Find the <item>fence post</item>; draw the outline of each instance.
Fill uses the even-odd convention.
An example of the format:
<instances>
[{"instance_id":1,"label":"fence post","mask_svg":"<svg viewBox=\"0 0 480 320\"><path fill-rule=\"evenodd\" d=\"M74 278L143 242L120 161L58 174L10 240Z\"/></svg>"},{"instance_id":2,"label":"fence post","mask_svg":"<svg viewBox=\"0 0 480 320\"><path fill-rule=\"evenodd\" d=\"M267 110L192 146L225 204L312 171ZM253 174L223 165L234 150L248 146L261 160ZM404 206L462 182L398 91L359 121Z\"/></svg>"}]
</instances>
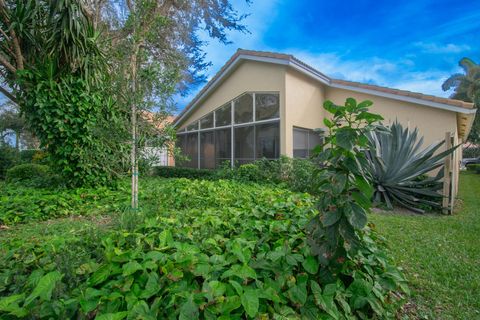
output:
<instances>
[{"instance_id":1,"label":"fence post","mask_svg":"<svg viewBox=\"0 0 480 320\"><path fill-rule=\"evenodd\" d=\"M450 198L451 192L450 194L451 182L451 167L452 163L451 159L451 155L447 155L445 159L444 170L443 186L443 190L442 194L443 196L442 205L444 214L448 214L451 213L452 208L450 208ZM446 131L445 138L445 146L446 150L451 149L451 133Z\"/></svg>"}]
</instances>

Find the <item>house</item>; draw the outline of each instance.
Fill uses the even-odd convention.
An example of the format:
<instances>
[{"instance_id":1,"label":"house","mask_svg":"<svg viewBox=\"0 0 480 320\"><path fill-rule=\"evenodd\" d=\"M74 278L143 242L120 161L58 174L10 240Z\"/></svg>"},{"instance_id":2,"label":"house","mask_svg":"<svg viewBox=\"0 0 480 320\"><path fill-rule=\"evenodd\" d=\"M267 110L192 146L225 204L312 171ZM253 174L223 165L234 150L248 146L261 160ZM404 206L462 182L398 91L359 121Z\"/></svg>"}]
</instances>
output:
<instances>
[{"instance_id":1,"label":"house","mask_svg":"<svg viewBox=\"0 0 480 320\"><path fill-rule=\"evenodd\" d=\"M324 128L323 119L327 114L323 107L324 101L329 100L342 105L349 96L361 101L367 99L375 102L370 111L383 115L386 125L396 120L411 127L417 127L423 136L425 145L444 139L448 133L454 144L464 141L468 135L475 115L475 110L472 103L372 85L330 78L291 55L239 49L178 116L174 123L177 130L178 145L190 159L184 166L199 168L215 168L227 159L241 165L261 158L274 159L282 155L293 157L308 157L313 147L320 142L321 138L313 129ZM454 163L458 163L461 156L459 151L454 157Z\"/></svg>"},{"instance_id":2,"label":"house","mask_svg":"<svg viewBox=\"0 0 480 320\"><path fill-rule=\"evenodd\" d=\"M173 143L167 142L161 147L156 146L154 142L152 146L152 144L147 140L145 144L141 150L141 155L142 159L146 160L153 166L174 166L175 163L172 150L173 148ZM141 117L149 123L158 129L159 134L163 136L162 132L165 127L170 124L174 121L175 117L170 115L166 116L162 115L157 115L151 112L146 111L142 111Z\"/></svg>"}]
</instances>

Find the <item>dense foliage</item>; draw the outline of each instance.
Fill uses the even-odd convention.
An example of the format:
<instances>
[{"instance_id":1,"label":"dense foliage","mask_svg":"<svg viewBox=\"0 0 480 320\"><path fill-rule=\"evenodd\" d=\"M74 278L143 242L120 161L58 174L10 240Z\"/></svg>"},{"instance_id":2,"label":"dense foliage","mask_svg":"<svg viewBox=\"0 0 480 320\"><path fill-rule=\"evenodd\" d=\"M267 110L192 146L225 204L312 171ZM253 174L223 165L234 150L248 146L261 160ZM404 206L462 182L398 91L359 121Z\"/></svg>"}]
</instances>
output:
<instances>
[{"instance_id":1,"label":"dense foliage","mask_svg":"<svg viewBox=\"0 0 480 320\"><path fill-rule=\"evenodd\" d=\"M43 184L51 180L53 177L49 176L44 180L38 180L34 178L22 183L0 183L0 225L5 225L9 226L26 222L46 220L70 216L81 216L85 215L114 213L119 212L126 207L127 194L125 185L120 185L116 190L112 190L105 187L68 189L62 188L39 188L28 187L37 183Z\"/></svg>"},{"instance_id":2,"label":"dense foliage","mask_svg":"<svg viewBox=\"0 0 480 320\"><path fill-rule=\"evenodd\" d=\"M41 150L23 150L19 151L15 148L8 145L0 145L0 180L5 178L7 170L15 166L28 163L45 164L45 160L46 154Z\"/></svg>"},{"instance_id":3,"label":"dense foliage","mask_svg":"<svg viewBox=\"0 0 480 320\"><path fill-rule=\"evenodd\" d=\"M403 127L400 123L396 122L390 126L389 132L368 132L369 146L367 153L368 162L367 166L375 188L374 197L375 202L384 204L391 210L395 203L418 213L423 213L425 208L442 208L442 195L440 191L442 187L443 170L439 170L435 176L424 176L428 173L432 173L443 165L445 157L451 154L456 147L442 152L438 152L444 141L439 142L422 149L423 137L418 139L418 129L411 130Z\"/></svg>"},{"instance_id":4,"label":"dense foliage","mask_svg":"<svg viewBox=\"0 0 480 320\"><path fill-rule=\"evenodd\" d=\"M480 147L469 147L463 149L463 158L476 158L480 157Z\"/></svg>"},{"instance_id":5,"label":"dense foliage","mask_svg":"<svg viewBox=\"0 0 480 320\"><path fill-rule=\"evenodd\" d=\"M7 170L6 177L6 181L10 183L22 184L23 185L35 187L45 187L57 185L59 184L59 177L52 173L49 167L45 165L30 163L25 163L13 167Z\"/></svg>"},{"instance_id":6,"label":"dense foliage","mask_svg":"<svg viewBox=\"0 0 480 320\"><path fill-rule=\"evenodd\" d=\"M467 165L466 167L468 171L473 171L477 173L480 173L480 164L469 164L471 165Z\"/></svg>"},{"instance_id":7,"label":"dense foliage","mask_svg":"<svg viewBox=\"0 0 480 320\"><path fill-rule=\"evenodd\" d=\"M31 129L38 138L48 154L51 166L71 185L104 185L110 183L122 173L121 159L125 152L125 147L122 143L122 133L125 117L114 105L113 100L105 98L106 92L96 89L77 76L63 76L58 79L54 79L41 72L29 72L23 71L21 83L30 88L21 94L22 109Z\"/></svg>"},{"instance_id":8,"label":"dense foliage","mask_svg":"<svg viewBox=\"0 0 480 320\"><path fill-rule=\"evenodd\" d=\"M207 169L200 169L184 167L169 167L157 166L152 169L151 175L159 177L168 178L177 178L200 179L211 179L215 178L215 171Z\"/></svg>"},{"instance_id":9,"label":"dense foliage","mask_svg":"<svg viewBox=\"0 0 480 320\"><path fill-rule=\"evenodd\" d=\"M294 191L305 192L312 192L313 178L313 173L316 166L314 160L310 159L292 159L282 155L279 159L275 160L260 159L251 163L232 167L230 162L226 161L221 167L215 170L175 167L155 167L151 173L155 176L170 178L181 178L216 180L221 179L233 180L243 182L251 182L263 184L283 185Z\"/></svg>"},{"instance_id":10,"label":"dense foliage","mask_svg":"<svg viewBox=\"0 0 480 320\"><path fill-rule=\"evenodd\" d=\"M315 161L311 159L298 159L282 156L276 160L261 159L252 163L234 167L232 168L228 162L216 171L217 177L224 179L230 179L243 182L249 182L273 184L282 184L294 191L307 192L311 192L314 178L314 171L316 167Z\"/></svg>"},{"instance_id":11,"label":"dense foliage","mask_svg":"<svg viewBox=\"0 0 480 320\"><path fill-rule=\"evenodd\" d=\"M354 259L343 264L339 271L340 278L349 278L349 282L335 281L323 275L318 261L312 254L305 238L305 226L316 213L312 196L253 184L243 184L232 181L214 181L178 179L161 180L157 178L146 181L141 203L148 204L138 212L126 212L107 230L100 232L91 229L45 240L36 236L33 241L12 237L0 250L0 313L5 317L12 316L41 318L154 319L216 319L270 318L285 319L353 318L392 317L402 289L406 290L404 278L384 253L383 245L375 232L367 228L363 232L364 238L371 242L369 249L362 249Z\"/></svg>"},{"instance_id":12,"label":"dense foliage","mask_svg":"<svg viewBox=\"0 0 480 320\"><path fill-rule=\"evenodd\" d=\"M6 96L17 103L28 127L48 152L50 163L56 172L62 175L67 183L72 185L95 184L104 184L110 182L118 172L117 168L124 150L121 143L126 138L122 135L124 112L108 99L109 84L105 58L99 44L99 34L95 29L82 1L16 1L8 0L0 2L0 26L10 34L1 33L0 44L3 48L12 48L0 62L4 68L1 78L10 91L2 88Z\"/></svg>"}]
</instances>

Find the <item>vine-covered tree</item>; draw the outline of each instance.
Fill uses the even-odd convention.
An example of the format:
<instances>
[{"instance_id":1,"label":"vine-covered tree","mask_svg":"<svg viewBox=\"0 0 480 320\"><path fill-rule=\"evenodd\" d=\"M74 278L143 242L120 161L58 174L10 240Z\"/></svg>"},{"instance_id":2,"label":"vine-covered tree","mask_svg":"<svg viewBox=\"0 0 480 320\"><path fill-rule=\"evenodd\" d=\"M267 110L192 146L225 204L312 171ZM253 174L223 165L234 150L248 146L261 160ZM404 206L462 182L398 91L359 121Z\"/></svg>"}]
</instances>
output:
<instances>
[{"instance_id":1,"label":"vine-covered tree","mask_svg":"<svg viewBox=\"0 0 480 320\"><path fill-rule=\"evenodd\" d=\"M456 73L449 77L442 85L442 89L445 91L449 90L453 88L454 92L451 96L451 98L474 103L477 109L477 113L469 135L467 141L478 144L480 141L480 115L479 111L480 101L480 66L470 59L465 57L459 61L459 66L463 69L464 73Z\"/></svg>"},{"instance_id":2,"label":"vine-covered tree","mask_svg":"<svg viewBox=\"0 0 480 320\"><path fill-rule=\"evenodd\" d=\"M2 92L9 98L18 104L28 126L48 152L51 164L66 180L69 185L92 184L104 184L110 182L119 173L118 158L122 153L122 147L114 136L120 134L123 126L123 114L109 97L109 81L106 61L98 43L100 38L81 1L66 0L62 1L34 0L23 1L9 0L0 0L0 75L3 83Z\"/></svg>"}]
</instances>

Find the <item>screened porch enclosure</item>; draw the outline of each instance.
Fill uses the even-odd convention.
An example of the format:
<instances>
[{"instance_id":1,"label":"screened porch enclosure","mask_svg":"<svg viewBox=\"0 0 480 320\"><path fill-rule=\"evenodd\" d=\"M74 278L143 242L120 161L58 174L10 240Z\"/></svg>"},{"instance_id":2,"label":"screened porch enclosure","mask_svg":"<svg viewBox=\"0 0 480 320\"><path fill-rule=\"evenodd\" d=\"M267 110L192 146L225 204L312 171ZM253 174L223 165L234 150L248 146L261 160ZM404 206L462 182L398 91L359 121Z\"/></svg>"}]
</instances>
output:
<instances>
[{"instance_id":1,"label":"screened porch enclosure","mask_svg":"<svg viewBox=\"0 0 480 320\"><path fill-rule=\"evenodd\" d=\"M280 125L279 94L275 92L248 92L225 104L196 121L188 124L184 130L177 132L177 145L187 159L177 165L186 167L211 169L219 167L226 161L236 165L249 163L262 158L271 159L278 159L280 155Z\"/></svg>"}]
</instances>

